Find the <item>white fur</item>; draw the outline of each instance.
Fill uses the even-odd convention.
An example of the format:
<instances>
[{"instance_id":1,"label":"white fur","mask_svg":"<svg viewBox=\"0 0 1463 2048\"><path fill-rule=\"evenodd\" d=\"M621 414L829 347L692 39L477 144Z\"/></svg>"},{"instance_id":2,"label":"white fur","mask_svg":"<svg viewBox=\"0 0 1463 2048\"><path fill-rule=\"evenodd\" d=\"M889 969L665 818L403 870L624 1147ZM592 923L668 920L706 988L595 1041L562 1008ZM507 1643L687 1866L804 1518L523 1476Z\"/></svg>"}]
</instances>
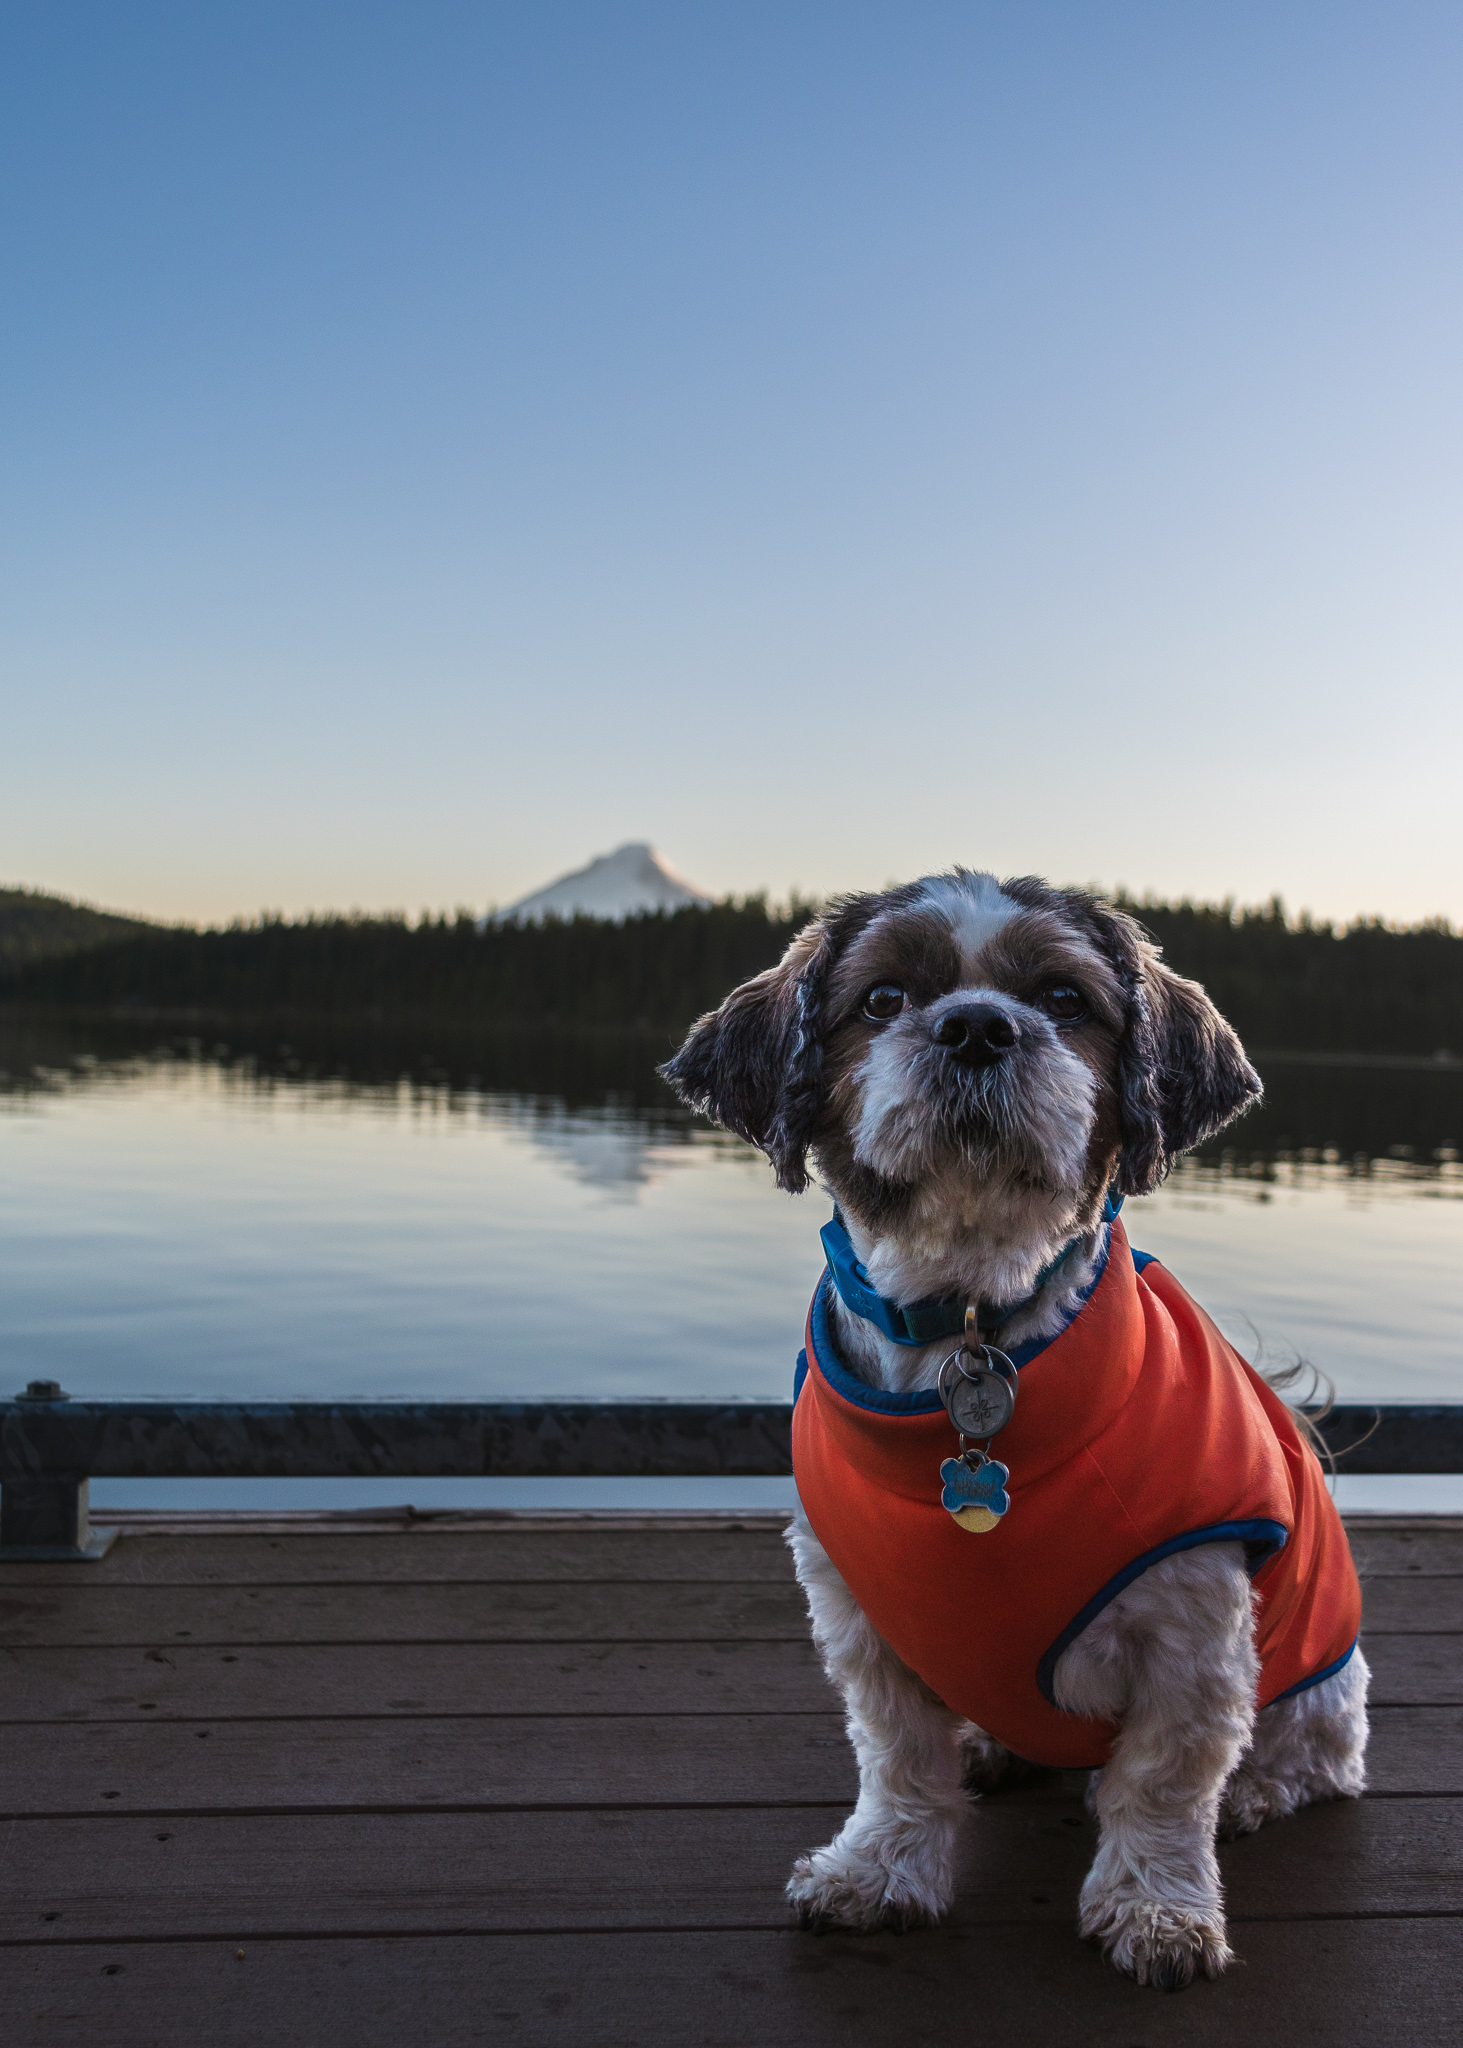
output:
<instances>
[{"instance_id":1,"label":"white fur","mask_svg":"<svg viewBox=\"0 0 1463 2048\"><path fill-rule=\"evenodd\" d=\"M911 1257L905 1245L868 1239L851 1218L847 1220L855 1250L877 1288L892 1299L908 1302L963 1292L970 1300L1021 1300L1041 1266L1061 1248L1062 1235L1047 1247L1042 1239L1034 1256L1028 1243L1003 1249L997 1242L972 1236L968 1242L979 1251L960 1266L958 1280L952 1285L949 1263ZM872 1324L852 1314L835 1294L830 1303L839 1354L870 1385L889 1391L910 1392L932 1389L952 1345L950 1337L925 1347L898 1346ZM1092 1280L1108 1231L1105 1226L1080 1236L1056 1272L1002 1330L1008 1347L1054 1336L1071 1320ZM953 1190L949 1212L960 1213Z\"/></svg>"},{"instance_id":2,"label":"white fur","mask_svg":"<svg viewBox=\"0 0 1463 2048\"><path fill-rule=\"evenodd\" d=\"M913 908L934 910L948 922L967 969L973 968L984 945L1012 918L1020 913L1021 906L1002 892L994 875L984 872L961 875L941 875L925 880Z\"/></svg>"},{"instance_id":3,"label":"white fur","mask_svg":"<svg viewBox=\"0 0 1463 2048\"><path fill-rule=\"evenodd\" d=\"M889 1924L905 1927L936 1919L947 1909L953 1892L955 1848L966 1805L962 1784L961 1734L962 1724L876 1634L801 1513L787 1532L800 1581L807 1596L815 1642L830 1677L844 1695L849 1735L859 1764L860 1790L855 1812L830 1844L798 1860L786 1890L804 1925L868 1929Z\"/></svg>"},{"instance_id":4,"label":"white fur","mask_svg":"<svg viewBox=\"0 0 1463 2048\"><path fill-rule=\"evenodd\" d=\"M1253 1639L1252 1596L1241 1545L1229 1544L1176 1553L1151 1568L1095 1618L1058 1661L1052 1686L1058 1706L1120 1722L1121 1731L1095 1791L1100 1833L1098 1853L1082 1889L1079 1925L1082 1934L1099 1937L1115 1964L1144 1984L1154 1978L1186 1981L1199 1971L1214 1977L1231 1960L1214 1842L1222 1791L1250 1741L1260 1669Z\"/></svg>"},{"instance_id":5,"label":"white fur","mask_svg":"<svg viewBox=\"0 0 1463 2048\"><path fill-rule=\"evenodd\" d=\"M897 1179L911 1178L928 1162L922 1103L913 1063L921 1047L900 1020L874 1039L855 1076L860 1105L854 1131L854 1155L864 1164Z\"/></svg>"},{"instance_id":6,"label":"white fur","mask_svg":"<svg viewBox=\"0 0 1463 2048\"><path fill-rule=\"evenodd\" d=\"M1359 1646L1341 1670L1325 1681L1290 1698L1274 1702L1257 1715L1252 1745L1225 1790L1220 1821L1221 1834L1232 1836L1254 1832L1268 1819L1283 1817L1309 1803L1328 1798L1359 1796L1365 1785L1365 1755L1368 1733L1366 1705L1370 1671Z\"/></svg>"}]
</instances>

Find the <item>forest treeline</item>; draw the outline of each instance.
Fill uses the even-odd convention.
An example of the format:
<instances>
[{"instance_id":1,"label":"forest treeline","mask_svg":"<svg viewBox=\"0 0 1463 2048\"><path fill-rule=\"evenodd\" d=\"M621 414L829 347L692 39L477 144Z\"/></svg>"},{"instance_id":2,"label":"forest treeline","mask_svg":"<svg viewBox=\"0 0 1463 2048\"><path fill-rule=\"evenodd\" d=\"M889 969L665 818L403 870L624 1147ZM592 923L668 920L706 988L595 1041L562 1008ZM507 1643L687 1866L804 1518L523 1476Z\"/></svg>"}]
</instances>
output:
<instances>
[{"instance_id":1,"label":"forest treeline","mask_svg":"<svg viewBox=\"0 0 1463 2048\"><path fill-rule=\"evenodd\" d=\"M773 963L813 909L777 909L756 898L609 923L592 920L480 928L469 915L410 923L394 918L334 917L206 930L158 929L93 943L62 958L9 961L0 972L0 999L16 1003L199 1019L284 1019L450 1026L467 1031L629 1029L673 1035L744 978ZM1463 938L1439 923L1402 930L1367 922L1343 930L1288 922L1278 902L1262 909L1146 902L1127 906L1153 934L1174 969L1202 982L1251 1047L1276 1050L1463 1055Z\"/></svg>"},{"instance_id":2,"label":"forest treeline","mask_svg":"<svg viewBox=\"0 0 1463 2048\"><path fill-rule=\"evenodd\" d=\"M1124 905L1149 930L1173 970L1202 983L1250 1047L1271 1050L1361 1052L1431 1056L1439 1052L1463 1054L1463 938L1440 921L1402 929L1367 920L1343 929L1317 923L1290 924L1278 900L1260 909L1237 910L1231 905L1164 904L1147 901Z\"/></svg>"},{"instance_id":3,"label":"forest treeline","mask_svg":"<svg viewBox=\"0 0 1463 2048\"><path fill-rule=\"evenodd\" d=\"M113 943L157 929L146 922L30 889L0 887L0 974L36 961L69 954L79 949Z\"/></svg>"},{"instance_id":4,"label":"forest treeline","mask_svg":"<svg viewBox=\"0 0 1463 2048\"><path fill-rule=\"evenodd\" d=\"M207 930L166 930L24 968L0 979L0 997L106 1010L120 1006L202 1016L357 1019L374 1024L420 1019L493 1030L548 1024L559 1028L670 1029L717 1002L729 987L776 960L812 909L779 912L754 899L631 919L619 925L592 919L480 928L468 914L410 925L401 918L331 917Z\"/></svg>"}]
</instances>

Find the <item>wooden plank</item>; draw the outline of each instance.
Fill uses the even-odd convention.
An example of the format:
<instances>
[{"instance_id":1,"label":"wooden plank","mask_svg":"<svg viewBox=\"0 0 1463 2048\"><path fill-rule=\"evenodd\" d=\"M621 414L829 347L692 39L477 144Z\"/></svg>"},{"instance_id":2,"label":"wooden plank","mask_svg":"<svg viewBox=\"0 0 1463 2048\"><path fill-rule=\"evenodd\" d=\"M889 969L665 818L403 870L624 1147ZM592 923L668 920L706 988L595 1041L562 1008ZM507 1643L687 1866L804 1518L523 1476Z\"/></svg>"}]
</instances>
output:
<instances>
[{"instance_id":1,"label":"wooden plank","mask_svg":"<svg viewBox=\"0 0 1463 2048\"><path fill-rule=\"evenodd\" d=\"M43 1814L430 1807L817 1803L852 1799L856 1783L851 1755L839 1716L569 1716L470 1720L191 1722L9 1727L0 1748L0 1818Z\"/></svg>"},{"instance_id":2,"label":"wooden plank","mask_svg":"<svg viewBox=\"0 0 1463 2048\"><path fill-rule=\"evenodd\" d=\"M1378 1529L1352 1523L1347 1526L1353 1555L1363 1578L1422 1574L1452 1576L1463 1575L1463 1526L1418 1524Z\"/></svg>"},{"instance_id":3,"label":"wooden plank","mask_svg":"<svg viewBox=\"0 0 1463 2048\"><path fill-rule=\"evenodd\" d=\"M779 1932L506 1935L368 1940L249 1942L241 1959L235 1942L44 1945L10 1952L0 1999L0 2025L27 2048L198 2048L254 2048L271 2041L391 2048L425 2040L440 2048L507 2042L521 2048L877 2048L940 2048L967 2033L1003 2047L1220 2048L1303 2042L1310 2048L1354 2048L1359 2041L1458 2048L1457 1983L1463 1968L1463 1921L1454 1918L1236 1926L1241 1966L1176 1998L1132 1986L1061 1925L991 1926L902 1937L815 1937Z\"/></svg>"},{"instance_id":4,"label":"wooden plank","mask_svg":"<svg viewBox=\"0 0 1463 2048\"><path fill-rule=\"evenodd\" d=\"M798 1642L717 1642L706 1644L493 1644L243 1645L232 1651L174 1643L162 1648L0 1649L0 1721L162 1718L556 1712L565 1710L630 1713L652 1704L658 1711L684 1713L727 1710L830 1711L837 1706L809 1640ZM1463 1681L1456 1638L1377 1637L1368 1641L1374 1706L1457 1701Z\"/></svg>"},{"instance_id":5,"label":"wooden plank","mask_svg":"<svg viewBox=\"0 0 1463 2048\"><path fill-rule=\"evenodd\" d=\"M1242 1840L1221 1845L1220 1857L1229 1909L1236 1919L1280 1919L1463 1912L1463 1805L1458 1798L1371 1798L1319 1804Z\"/></svg>"},{"instance_id":6,"label":"wooden plank","mask_svg":"<svg viewBox=\"0 0 1463 2048\"><path fill-rule=\"evenodd\" d=\"M1463 1709L1452 1707L1373 1706L1370 1710L1370 1733L1367 1755L1368 1787L1373 1794L1394 1796L1424 1794L1463 1796Z\"/></svg>"},{"instance_id":7,"label":"wooden plank","mask_svg":"<svg viewBox=\"0 0 1463 2048\"><path fill-rule=\"evenodd\" d=\"M798 1639L808 1634L806 1608L794 1582L684 1584L573 1583L214 1586L126 1585L90 1580L21 1589L0 1581L0 1645L155 1645L161 1643L499 1641ZM1371 1634L1463 1632L1463 1580L1394 1577L1368 1584L1363 1626Z\"/></svg>"},{"instance_id":8,"label":"wooden plank","mask_svg":"<svg viewBox=\"0 0 1463 2048\"><path fill-rule=\"evenodd\" d=\"M34 1941L475 1932L582 1927L781 1928L790 1919L782 1889L795 1857L830 1838L842 1820L842 1807L784 1809L365 1815L79 1819L11 1823L0 1878L0 1944ZM1227 1896L1236 1919L1449 1912L1463 1896L1463 1838L1457 1801L1352 1801L1315 1809L1222 1850ZM980 1802L964 1829L954 1927L1034 1921L1075 1925L1079 1889L1095 1849L1095 1828L1076 1798L1042 1799L1024 1793Z\"/></svg>"},{"instance_id":9,"label":"wooden plank","mask_svg":"<svg viewBox=\"0 0 1463 2048\"><path fill-rule=\"evenodd\" d=\"M836 1713L839 1706L809 1643L727 1643L708 1645L453 1645L244 1647L233 1653L174 1646L165 1651L40 1649L0 1652L0 1694L4 1721L38 1723L192 1720L353 1717L406 1718L574 1712L585 1714ZM1375 1787L1396 1792L1463 1792L1463 1713L1456 1707L1382 1706L1374 1707L1370 1766ZM1374 1699L1400 1691L1411 1698L1425 1689L1416 1670L1399 1669L1392 1652L1427 1652L1428 1638L1382 1638ZM1456 1644L1448 1644L1449 1671L1458 1691Z\"/></svg>"},{"instance_id":10,"label":"wooden plank","mask_svg":"<svg viewBox=\"0 0 1463 2048\"><path fill-rule=\"evenodd\" d=\"M1463 1633L1463 1577L1397 1575L1363 1581L1363 1633Z\"/></svg>"},{"instance_id":11,"label":"wooden plank","mask_svg":"<svg viewBox=\"0 0 1463 2048\"><path fill-rule=\"evenodd\" d=\"M356 1719L515 1715L562 1712L567 1698L577 1712L610 1714L837 1713L838 1703L809 1645L722 1644L711 1646L433 1646L246 1649L226 1661L215 1652L175 1650L161 1664L138 1652L37 1651L0 1653L6 1721L136 1723L345 1716ZM1373 1705L1369 1767L1372 1789L1393 1793L1463 1793L1463 1711L1454 1707L1380 1706Z\"/></svg>"},{"instance_id":12,"label":"wooden plank","mask_svg":"<svg viewBox=\"0 0 1463 2048\"><path fill-rule=\"evenodd\" d=\"M432 1641L446 1642L635 1640L802 1639L808 1632L806 1610L796 1584L706 1585L431 1585L224 1587L155 1587L77 1583L17 1590L0 1581L0 1645L152 1645L185 1642L231 1645L249 1642Z\"/></svg>"},{"instance_id":13,"label":"wooden plank","mask_svg":"<svg viewBox=\"0 0 1463 2048\"><path fill-rule=\"evenodd\" d=\"M797 1809L313 1816L40 1821L11 1824L0 1874L0 1941L232 1935L237 1939L301 1932L427 1932L580 1926L783 1926L790 1916L781 1892L794 1858L836 1831L842 1807Z\"/></svg>"},{"instance_id":14,"label":"wooden plank","mask_svg":"<svg viewBox=\"0 0 1463 2048\"><path fill-rule=\"evenodd\" d=\"M822 1673L810 1639L804 1641L619 1644L242 1645L236 1652L174 1644L162 1649L0 1649L0 1723L189 1718L372 1716L590 1712L838 1711L838 1701Z\"/></svg>"},{"instance_id":15,"label":"wooden plank","mask_svg":"<svg viewBox=\"0 0 1463 2048\"><path fill-rule=\"evenodd\" d=\"M472 1643L199 1646L175 1641L149 1647L0 1649L0 1725L8 1721L99 1721L185 1717L372 1715L580 1711L634 1712L648 1705L678 1714L720 1710L825 1711L835 1706L807 1635L781 1642L592 1644ZM1366 1639L1374 1707L1443 1706L1463 1702L1463 1646L1456 1637L1377 1636Z\"/></svg>"},{"instance_id":16,"label":"wooden plank","mask_svg":"<svg viewBox=\"0 0 1463 2048\"><path fill-rule=\"evenodd\" d=\"M629 1530L610 1525L551 1530L487 1529L464 1532L448 1529L362 1531L358 1533L189 1534L166 1537L123 1534L104 1560L86 1567L94 1585L229 1585L555 1581L792 1582L792 1560L778 1528L728 1526ZM78 1567L53 1563L0 1565L0 1593L40 1586L71 1587ZM103 1510L92 1517L101 1526L108 1521Z\"/></svg>"},{"instance_id":17,"label":"wooden plank","mask_svg":"<svg viewBox=\"0 0 1463 2048\"><path fill-rule=\"evenodd\" d=\"M856 1784L851 1752L837 1714L709 1714L690 1716L639 1714L373 1720L141 1721L104 1724L12 1725L0 1747L0 1815L365 1808L735 1803L798 1804L853 1798ZM1377 1791L1456 1793L1463 1759L1458 1715L1382 1711L1377 1716L1371 1778Z\"/></svg>"},{"instance_id":18,"label":"wooden plank","mask_svg":"<svg viewBox=\"0 0 1463 2048\"><path fill-rule=\"evenodd\" d=\"M343 1529L324 1516L325 1527L294 1527L262 1515L203 1519L113 1516L99 1510L95 1520L122 1523L125 1533L102 1564L87 1569L98 1582L140 1584L246 1584L336 1582L516 1581L553 1579L702 1580L790 1579L792 1564L780 1533L786 1517L734 1520L631 1516L510 1518L464 1529L456 1519L388 1518ZM1402 1524L1352 1521L1348 1528L1359 1569L1368 1578L1413 1575L1463 1576L1463 1527L1437 1518ZM69 1585L77 1572L70 1564L0 1565L0 1586Z\"/></svg>"},{"instance_id":19,"label":"wooden plank","mask_svg":"<svg viewBox=\"0 0 1463 2048\"><path fill-rule=\"evenodd\" d=\"M1362 1642L1372 1673L1370 1700L1371 1706L1442 1706L1463 1702L1463 1643L1457 1635L1366 1635Z\"/></svg>"}]
</instances>

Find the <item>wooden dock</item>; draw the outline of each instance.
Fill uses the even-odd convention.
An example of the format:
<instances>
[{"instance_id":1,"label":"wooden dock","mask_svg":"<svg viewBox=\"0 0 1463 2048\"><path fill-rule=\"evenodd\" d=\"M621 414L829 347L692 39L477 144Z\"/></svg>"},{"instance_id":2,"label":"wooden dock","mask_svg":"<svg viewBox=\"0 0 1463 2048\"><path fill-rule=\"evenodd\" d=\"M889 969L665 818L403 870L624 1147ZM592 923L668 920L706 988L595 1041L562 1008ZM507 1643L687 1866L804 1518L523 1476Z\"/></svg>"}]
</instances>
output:
<instances>
[{"instance_id":1,"label":"wooden dock","mask_svg":"<svg viewBox=\"0 0 1463 2048\"><path fill-rule=\"evenodd\" d=\"M781 1889L794 1855L829 1838L852 1802L854 1771L774 1518L411 1518L114 1518L126 1532L102 1564L0 1565L0 2038L18 2048L233 2048L233 2044L411 2048L489 2042L551 2048L784 2048L962 2042L997 2048L1442 2044L1463 2043L1463 1521L1352 1523L1366 1585L1366 1643L1375 1674L1371 1791L1364 1801L1315 1809L1223 1851L1237 1967L1172 1998L1124 1982L1073 1934L1077 1890L1094 1845L1076 1774L978 1803L953 1918L940 1930L899 1937L808 1936L791 1928Z\"/></svg>"}]
</instances>

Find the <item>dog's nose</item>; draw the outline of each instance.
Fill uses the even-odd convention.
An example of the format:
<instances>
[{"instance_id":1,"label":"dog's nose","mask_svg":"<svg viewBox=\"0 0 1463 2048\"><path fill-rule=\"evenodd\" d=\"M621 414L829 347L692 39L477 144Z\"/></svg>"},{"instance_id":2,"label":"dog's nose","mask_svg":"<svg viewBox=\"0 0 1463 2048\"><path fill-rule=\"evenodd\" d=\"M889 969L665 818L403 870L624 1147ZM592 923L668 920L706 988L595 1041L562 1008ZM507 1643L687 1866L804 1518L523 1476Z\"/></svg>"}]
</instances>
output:
<instances>
[{"instance_id":1,"label":"dog's nose","mask_svg":"<svg viewBox=\"0 0 1463 2048\"><path fill-rule=\"evenodd\" d=\"M947 1049L960 1064L971 1067L987 1066L1004 1057L1019 1041L1019 1028L1002 1008L989 1002L971 1002L945 1012L934 1032L934 1042Z\"/></svg>"}]
</instances>

